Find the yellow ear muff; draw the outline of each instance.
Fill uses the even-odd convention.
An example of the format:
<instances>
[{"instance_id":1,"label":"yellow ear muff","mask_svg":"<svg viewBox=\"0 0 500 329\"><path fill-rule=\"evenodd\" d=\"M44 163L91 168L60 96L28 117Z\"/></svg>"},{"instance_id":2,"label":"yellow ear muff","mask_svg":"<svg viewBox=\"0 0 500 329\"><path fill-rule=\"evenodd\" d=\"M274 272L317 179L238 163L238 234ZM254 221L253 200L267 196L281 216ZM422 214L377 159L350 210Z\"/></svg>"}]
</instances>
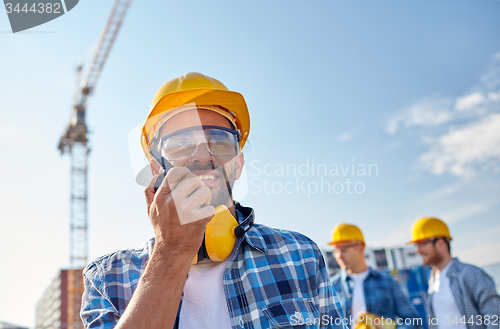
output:
<instances>
[{"instance_id":1,"label":"yellow ear muff","mask_svg":"<svg viewBox=\"0 0 500 329\"><path fill-rule=\"evenodd\" d=\"M212 219L207 225L205 236L205 245L208 256L213 261L223 261L230 255L234 247L236 241L236 237L234 231L238 224L238 223L229 210L225 205L220 205L215 208L215 214Z\"/></svg>"}]
</instances>

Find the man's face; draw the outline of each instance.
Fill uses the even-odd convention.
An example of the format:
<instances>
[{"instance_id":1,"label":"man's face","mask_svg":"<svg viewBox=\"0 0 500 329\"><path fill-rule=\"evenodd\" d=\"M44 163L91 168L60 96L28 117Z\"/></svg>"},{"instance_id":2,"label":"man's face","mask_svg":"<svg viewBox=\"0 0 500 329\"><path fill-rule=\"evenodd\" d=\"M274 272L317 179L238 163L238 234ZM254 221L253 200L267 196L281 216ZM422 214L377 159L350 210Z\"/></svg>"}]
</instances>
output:
<instances>
[{"instance_id":1,"label":"man's face","mask_svg":"<svg viewBox=\"0 0 500 329\"><path fill-rule=\"evenodd\" d=\"M216 206L223 204L229 207L233 205L231 191L235 181L240 177L244 162L242 153L230 156L212 156L208 150L206 143L201 143L195 155L190 159L179 161L171 161L172 165L177 166L185 166L188 168L203 181L206 186L210 188L212 194L211 205ZM233 128L227 119L221 115L213 111L200 109L196 110L192 109L175 115L164 124L160 132L160 137L173 133L182 129L204 125L217 126L227 128Z\"/></svg>"},{"instance_id":2,"label":"man's face","mask_svg":"<svg viewBox=\"0 0 500 329\"><path fill-rule=\"evenodd\" d=\"M334 252L335 258L340 267L345 270L350 270L357 266L364 258L363 250L364 250L363 244L358 241L344 241L336 244Z\"/></svg>"},{"instance_id":3,"label":"man's face","mask_svg":"<svg viewBox=\"0 0 500 329\"><path fill-rule=\"evenodd\" d=\"M417 250L417 251L422 257L423 261L423 265L427 266L431 266L438 263L441 259L442 258L437 248L436 243L433 243L432 240L428 239L417 243L415 243Z\"/></svg>"}]
</instances>

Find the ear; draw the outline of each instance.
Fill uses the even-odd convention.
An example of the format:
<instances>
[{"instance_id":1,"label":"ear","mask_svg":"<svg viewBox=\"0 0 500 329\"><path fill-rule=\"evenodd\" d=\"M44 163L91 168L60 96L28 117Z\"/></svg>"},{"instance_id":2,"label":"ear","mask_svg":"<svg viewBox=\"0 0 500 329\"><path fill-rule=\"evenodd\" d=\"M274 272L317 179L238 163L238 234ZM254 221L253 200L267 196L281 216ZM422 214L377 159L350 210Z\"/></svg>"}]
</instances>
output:
<instances>
[{"instance_id":1,"label":"ear","mask_svg":"<svg viewBox=\"0 0 500 329\"><path fill-rule=\"evenodd\" d=\"M243 169L244 163L244 157L243 153L240 152L240 153L236 155L235 160L236 167L235 176L235 180L238 180L240 177Z\"/></svg>"},{"instance_id":2,"label":"ear","mask_svg":"<svg viewBox=\"0 0 500 329\"><path fill-rule=\"evenodd\" d=\"M441 255L446 255L448 252L448 250L446 242L445 243L444 239L439 239L436 243L436 247Z\"/></svg>"},{"instance_id":3,"label":"ear","mask_svg":"<svg viewBox=\"0 0 500 329\"><path fill-rule=\"evenodd\" d=\"M360 257L363 257L364 259L364 255L365 245L362 243L361 243L357 246L355 247L359 249L358 250Z\"/></svg>"}]
</instances>

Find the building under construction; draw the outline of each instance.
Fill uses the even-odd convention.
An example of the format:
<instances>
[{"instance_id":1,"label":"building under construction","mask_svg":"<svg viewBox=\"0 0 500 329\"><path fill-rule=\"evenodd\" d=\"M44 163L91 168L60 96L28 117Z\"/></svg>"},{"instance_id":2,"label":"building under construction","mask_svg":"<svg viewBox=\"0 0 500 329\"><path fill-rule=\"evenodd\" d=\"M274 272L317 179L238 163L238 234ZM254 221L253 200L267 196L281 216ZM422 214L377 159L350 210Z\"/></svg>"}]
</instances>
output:
<instances>
[{"instance_id":1,"label":"building under construction","mask_svg":"<svg viewBox=\"0 0 500 329\"><path fill-rule=\"evenodd\" d=\"M36 309L35 329L55 329L64 328L73 329L84 328L79 315L79 311L81 306L81 297L84 291L83 282L82 270L71 269L69 270L63 270L59 271L56 277L50 284L37 304Z\"/></svg>"}]
</instances>

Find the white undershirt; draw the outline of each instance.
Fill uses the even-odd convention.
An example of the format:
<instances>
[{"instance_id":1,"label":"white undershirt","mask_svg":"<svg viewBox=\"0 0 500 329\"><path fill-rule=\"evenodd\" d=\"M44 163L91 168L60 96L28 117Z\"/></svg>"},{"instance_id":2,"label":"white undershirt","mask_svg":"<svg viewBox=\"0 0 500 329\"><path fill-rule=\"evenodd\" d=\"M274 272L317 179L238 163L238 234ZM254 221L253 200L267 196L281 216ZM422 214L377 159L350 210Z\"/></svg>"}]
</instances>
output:
<instances>
[{"instance_id":1,"label":"white undershirt","mask_svg":"<svg viewBox=\"0 0 500 329\"><path fill-rule=\"evenodd\" d=\"M457 329L466 329L466 326L462 323L459 322L463 316L459 310L451 290L450 283L447 273L452 262L450 261L444 269L434 274L434 282L433 289L434 293L432 299L432 305L436 318L437 316L438 329L452 328Z\"/></svg>"},{"instance_id":2,"label":"white undershirt","mask_svg":"<svg viewBox=\"0 0 500 329\"><path fill-rule=\"evenodd\" d=\"M352 273L348 275L353 281L354 284L352 300L351 301L352 318L356 320L359 313L366 312L366 303L364 293L364 281L369 273L369 268L363 272L359 273Z\"/></svg>"},{"instance_id":3,"label":"white undershirt","mask_svg":"<svg viewBox=\"0 0 500 329\"><path fill-rule=\"evenodd\" d=\"M179 328L182 329L205 328L224 329L231 329L229 313L224 292L223 281L223 274L227 264L231 256L222 262L213 262L191 265L188 276L183 290L184 294L180 313Z\"/></svg>"}]
</instances>

